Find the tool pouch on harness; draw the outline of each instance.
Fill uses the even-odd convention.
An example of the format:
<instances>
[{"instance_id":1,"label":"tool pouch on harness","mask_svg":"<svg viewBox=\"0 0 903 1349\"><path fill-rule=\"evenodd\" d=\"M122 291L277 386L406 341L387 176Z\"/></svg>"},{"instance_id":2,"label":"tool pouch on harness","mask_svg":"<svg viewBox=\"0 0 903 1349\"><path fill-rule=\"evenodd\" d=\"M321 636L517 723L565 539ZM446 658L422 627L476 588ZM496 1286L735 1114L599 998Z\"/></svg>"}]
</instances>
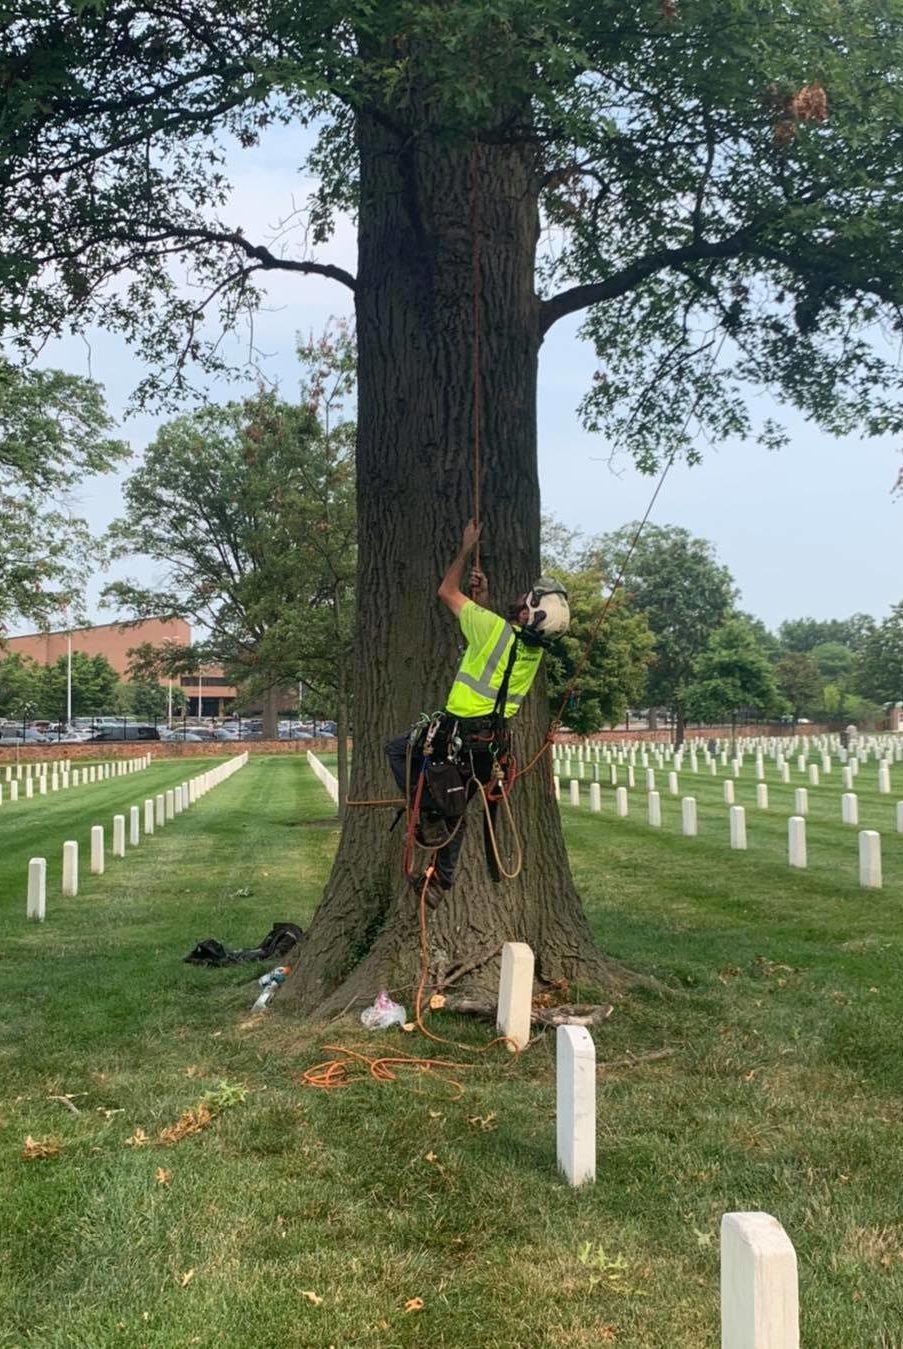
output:
<instances>
[{"instance_id":1,"label":"tool pouch on harness","mask_svg":"<svg viewBox=\"0 0 903 1349\"><path fill-rule=\"evenodd\" d=\"M463 813L467 803L467 784L459 769L453 762L443 761L430 763L426 770L426 786L432 806L446 819L457 820Z\"/></svg>"}]
</instances>

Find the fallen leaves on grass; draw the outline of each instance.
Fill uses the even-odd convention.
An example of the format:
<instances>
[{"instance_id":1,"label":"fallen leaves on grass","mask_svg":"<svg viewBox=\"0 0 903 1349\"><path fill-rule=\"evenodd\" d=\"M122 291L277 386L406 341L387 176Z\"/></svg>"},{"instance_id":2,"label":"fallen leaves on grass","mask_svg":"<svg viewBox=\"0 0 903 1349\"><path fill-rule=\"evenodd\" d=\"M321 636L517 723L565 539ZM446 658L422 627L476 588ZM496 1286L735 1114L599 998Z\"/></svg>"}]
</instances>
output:
<instances>
[{"instance_id":1,"label":"fallen leaves on grass","mask_svg":"<svg viewBox=\"0 0 903 1349\"><path fill-rule=\"evenodd\" d=\"M484 1132L488 1132L493 1130L497 1127L496 1112L492 1112L483 1117L479 1116L467 1117L467 1124Z\"/></svg>"},{"instance_id":2,"label":"fallen leaves on grass","mask_svg":"<svg viewBox=\"0 0 903 1349\"><path fill-rule=\"evenodd\" d=\"M444 995L437 993L431 996L429 1000L429 1006L430 1010L439 1010L445 1007L446 1003L446 999Z\"/></svg>"},{"instance_id":3,"label":"fallen leaves on grass","mask_svg":"<svg viewBox=\"0 0 903 1349\"><path fill-rule=\"evenodd\" d=\"M193 1268L181 1274L178 1278L178 1283L181 1288L185 1288L190 1283L194 1276L196 1271Z\"/></svg>"},{"instance_id":4,"label":"fallen leaves on grass","mask_svg":"<svg viewBox=\"0 0 903 1349\"><path fill-rule=\"evenodd\" d=\"M302 1290L300 1296L308 1301L312 1306L320 1306L324 1299L315 1292L311 1290Z\"/></svg>"},{"instance_id":5,"label":"fallen leaves on grass","mask_svg":"<svg viewBox=\"0 0 903 1349\"><path fill-rule=\"evenodd\" d=\"M425 1306L424 1300L420 1297L414 1297L406 1300L403 1310L406 1314L423 1310Z\"/></svg>"},{"instance_id":6,"label":"fallen leaves on grass","mask_svg":"<svg viewBox=\"0 0 903 1349\"><path fill-rule=\"evenodd\" d=\"M53 1138L38 1140L29 1135L25 1139L21 1155L23 1160L38 1160L51 1158L59 1154L61 1150L61 1144Z\"/></svg>"},{"instance_id":7,"label":"fallen leaves on grass","mask_svg":"<svg viewBox=\"0 0 903 1349\"><path fill-rule=\"evenodd\" d=\"M126 1146L141 1147L148 1146L152 1141L142 1127L136 1127L133 1133L126 1141Z\"/></svg>"},{"instance_id":8,"label":"fallen leaves on grass","mask_svg":"<svg viewBox=\"0 0 903 1349\"><path fill-rule=\"evenodd\" d=\"M213 1116L209 1107L205 1102L201 1101L195 1106L184 1111L175 1123L162 1130L159 1136L159 1142L169 1145L174 1145L203 1130L212 1122Z\"/></svg>"},{"instance_id":9,"label":"fallen leaves on grass","mask_svg":"<svg viewBox=\"0 0 903 1349\"><path fill-rule=\"evenodd\" d=\"M154 1174L154 1178L157 1184L162 1185L169 1185L174 1177L172 1172L161 1167L158 1167Z\"/></svg>"}]
</instances>

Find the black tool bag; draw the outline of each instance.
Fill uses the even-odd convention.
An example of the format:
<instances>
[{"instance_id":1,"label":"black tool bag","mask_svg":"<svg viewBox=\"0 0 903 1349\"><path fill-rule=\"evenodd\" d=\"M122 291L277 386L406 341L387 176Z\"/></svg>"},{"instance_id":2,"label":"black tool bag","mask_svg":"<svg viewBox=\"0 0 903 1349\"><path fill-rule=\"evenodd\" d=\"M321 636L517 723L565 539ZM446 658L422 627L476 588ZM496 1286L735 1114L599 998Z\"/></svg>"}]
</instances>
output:
<instances>
[{"instance_id":1,"label":"black tool bag","mask_svg":"<svg viewBox=\"0 0 903 1349\"><path fill-rule=\"evenodd\" d=\"M431 805L446 819L457 820L463 813L467 803L467 782L455 763L444 761L430 763L426 771L427 780L426 785Z\"/></svg>"}]
</instances>

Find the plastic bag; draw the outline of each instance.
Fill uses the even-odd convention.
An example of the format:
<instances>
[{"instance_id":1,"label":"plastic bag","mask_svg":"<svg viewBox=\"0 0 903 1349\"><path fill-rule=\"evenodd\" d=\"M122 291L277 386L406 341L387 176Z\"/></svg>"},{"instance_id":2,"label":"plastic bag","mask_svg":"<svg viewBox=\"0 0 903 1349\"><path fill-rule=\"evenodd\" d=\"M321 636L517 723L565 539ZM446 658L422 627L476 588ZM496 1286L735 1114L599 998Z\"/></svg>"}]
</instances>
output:
<instances>
[{"instance_id":1,"label":"plastic bag","mask_svg":"<svg viewBox=\"0 0 903 1349\"><path fill-rule=\"evenodd\" d=\"M363 1025L369 1029L384 1029L396 1024L404 1025L407 1019L404 1007L394 1002L385 990L381 990L372 1006L366 1008L361 1014L360 1018Z\"/></svg>"}]
</instances>

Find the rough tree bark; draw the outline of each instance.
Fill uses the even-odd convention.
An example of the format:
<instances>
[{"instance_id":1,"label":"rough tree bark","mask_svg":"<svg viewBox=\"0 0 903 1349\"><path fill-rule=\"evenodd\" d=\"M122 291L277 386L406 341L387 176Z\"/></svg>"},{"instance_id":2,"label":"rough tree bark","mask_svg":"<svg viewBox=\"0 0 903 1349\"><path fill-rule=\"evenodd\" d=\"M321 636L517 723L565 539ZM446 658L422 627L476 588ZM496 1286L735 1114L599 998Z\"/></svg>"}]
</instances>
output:
<instances>
[{"instance_id":1,"label":"rough tree bark","mask_svg":"<svg viewBox=\"0 0 903 1349\"><path fill-rule=\"evenodd\" d=\"M538 229L538 166L530 145L483 144L477 152L445 143L402 139L382 124L362 116L358 129L361 174L356 318L359 359L357 456L359 557L351 799L389 798L396 794L384 755L384 742L410 725L419 712L443 707L461 647L458 626L436 599L437 584L474 506L472 470L474 234L477 241L482 397L482 556L496 608L506 604L538 574L540 509L536 446L536 383L540 333L534 274ZM478 799L472 802L455 888L429 919L431 985L479 999L497 988L498 953L504 940L526 940L536 952L539 978L610 990L626 973L597 951L571 878L546 757L517 784L512 803L525 854L520 878L494 886L485 872ZM419 969L416 898L401 877L402 828L389 833L392 809L349 807L335 862L322 902L299 949L282 999L312 1013L333 1013L386 987L409 997ZM543 685L540 681L515 723L515 749L522 764L541 746L549 722Z\"/></svg>"}]
</instances>

